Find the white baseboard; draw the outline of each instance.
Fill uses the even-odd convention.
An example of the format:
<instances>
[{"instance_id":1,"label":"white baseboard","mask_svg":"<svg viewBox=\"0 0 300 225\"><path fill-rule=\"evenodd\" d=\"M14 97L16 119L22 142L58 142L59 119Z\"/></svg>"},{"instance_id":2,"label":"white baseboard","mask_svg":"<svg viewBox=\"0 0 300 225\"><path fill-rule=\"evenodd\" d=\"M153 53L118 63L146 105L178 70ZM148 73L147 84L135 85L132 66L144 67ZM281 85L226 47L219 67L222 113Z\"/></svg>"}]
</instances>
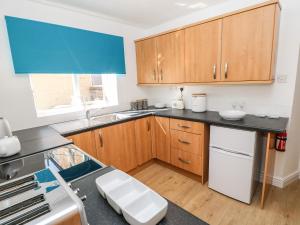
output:
<instances>
[{"instance_id":1,"label":"white baseboard","mask_svg":"<svg viewBox=\"0 0 300 225\"><path fill-rule=\"evenodd\" d=\"M285 177L279 177L273 176L272 181L272 185L281 188L283 188L287 186L291 183L298 179L300 179L300 171L296 171L292 173ZM260 176L260 182L264 181L263 180L263 173L261 173Z\"/></svg>"}]
</instances>

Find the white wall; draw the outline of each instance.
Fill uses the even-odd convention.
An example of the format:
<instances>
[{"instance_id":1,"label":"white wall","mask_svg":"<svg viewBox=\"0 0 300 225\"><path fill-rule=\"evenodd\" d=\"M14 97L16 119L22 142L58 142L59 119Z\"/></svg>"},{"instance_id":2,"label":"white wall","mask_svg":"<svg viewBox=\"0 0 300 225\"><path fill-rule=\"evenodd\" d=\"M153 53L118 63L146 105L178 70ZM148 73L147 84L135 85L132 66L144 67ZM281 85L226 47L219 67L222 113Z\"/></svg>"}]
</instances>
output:
<instances>
[{"instance_id":1,"label":"white wall","mask_svg":"<svg viewBox=\"0 0 300 225\"><path fill-rule=\"evenodd\" d=\"M34 105L33 98L28 77L15 76L13 67L4 17L6 15L13 16L47 22L90 30L94 31L123 36L125 41L125 52L127 76L118 78L119 106L105 110L108 111L123 109L127 109L131 100L146 96L146 90L136 86L136 75L135 52L133 40L142 32L141 30L130 26L102 19L98 17L64 9L45 5L24 0L1 0L0 3L0 63L0 117L7 117L11 124L14 130L38 126L74 118L77 118L80 114L76 113L66 115L44 118L37 118Z\"/></svg>"},{"instance_id":2,"label":"white wall","mask_svg":"<svg viewBox=\"0 0 300 225\"><path fill-rule=\"evenodd\" d=\"M191 93L203 91L208 94L208 109L213 110L221 110L231 108L232 103L238 102L245 103L245 110L249 113L265 113L269 114L274 113L289 117L291 116L297 71L299 52L300 28L299 30L300 12L300 1L296 0L280 0L282 7L279 40L276 75L288 75L287 83L278 83L277 81L271 85L260 85L216 86L202 85L185 87L185 92L184 96L187 108L190 108ZM222 4L211 7L184 17L178 18L145 31L140 37L158 33L170 29L182 26L205 19L238 9L261 2L260 0L251 0L239 1L231 0ZM275 176L282 178L296 171L299 157L298 155L299 151L295 142L291 141L298 133L293 129L289 129L289 138L288 149L286 153L277 153L276 160ZM157 87L151 89L151 95L154 101L164 101L169 103L178 93L178 89L171 87Z\"/></svg>"}]
</instances>

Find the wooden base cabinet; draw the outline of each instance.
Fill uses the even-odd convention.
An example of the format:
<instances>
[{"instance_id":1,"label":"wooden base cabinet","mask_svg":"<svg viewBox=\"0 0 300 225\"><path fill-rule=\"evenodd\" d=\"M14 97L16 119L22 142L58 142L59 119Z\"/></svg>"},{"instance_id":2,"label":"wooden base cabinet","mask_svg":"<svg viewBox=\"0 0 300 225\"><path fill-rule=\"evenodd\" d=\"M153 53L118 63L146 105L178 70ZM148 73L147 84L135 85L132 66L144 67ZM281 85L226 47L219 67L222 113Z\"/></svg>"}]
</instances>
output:
<instances>
[{"instance_id":1,"label":"wooden base cabinet","mask_svg":"<svg viewBox=\"0 0 300 225\"><path fill-rule=\"evenodd\" d=\"M148 117L140 119L139 119L135 121L135 130L136 148L138 165L141 165L151 160L152 158L152 117Z\"/></svg>"},{"instance_id":2,"label":"wooden base cabinet","mask_svg":"<svg viewBox=\"0 0 300 225\"><path fill-rule=\"evenodd\" d=\"M89 132L85 132L78 134L73 135L66 137L70 140L73 141L74 144L79 147L79 148L87 153L92 156L96 158L97 158L97 153L95 147L94 139L92 131L87 131Z\"/></svg>"},{"instance_id":3,"label":"wooden base cabinet","mask_svg":"<svg viewBox=\"0 0 300 225\"><path fill-rule=\"evenodd\" d=\"M135 137L135 121L132 121L123 123L114 125L100 129L94 131L95 142L97 151L98 159L107 165L111 165L125 172L127 172L137 167L138 164L137 159Z\"/></svg>"},{"instance_id":4,"label":"wooden base cabinet","mask_svg":"<svg viewBox=\"0 0 300 225\"><path fill-rule=\"evenodd\" d=\"M154 127L155 131L154 132L155 142L154 146L156 154L156 158L162 161L169 163L171 162L170 139L170 120L169 118L159 117L156 116L154 119Z\"/></svg>"}]
</instances>

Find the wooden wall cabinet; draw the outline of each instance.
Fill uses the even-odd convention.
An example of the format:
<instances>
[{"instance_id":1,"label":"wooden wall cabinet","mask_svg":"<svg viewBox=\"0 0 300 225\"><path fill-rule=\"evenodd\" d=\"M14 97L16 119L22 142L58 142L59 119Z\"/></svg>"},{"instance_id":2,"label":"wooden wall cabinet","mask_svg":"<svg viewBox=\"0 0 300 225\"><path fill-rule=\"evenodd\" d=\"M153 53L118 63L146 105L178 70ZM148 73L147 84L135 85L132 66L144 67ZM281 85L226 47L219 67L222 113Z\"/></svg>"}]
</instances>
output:
<instances>
[{"instance_id":1,"label":"wooden wall cabinet","mask_svg":"<svg viewBox=\"0 0 300 225\"><path fill-rule=\"evenodd\" d=\"M66 137L70 140L74 142L73 143L81 149L86 152L90 155L96 158L97 158L97 154L96 150L94 146L95 146L94 139L92 132L93 131L87 131L89 132L85 132L78 134L73 135Z\"/></svg>"},{"instance_id":2,"label":"wooden wall cabinet","mask_svg":"<svg viewBox=\"0 0 300 225\"><path fill-rule=\"evenodd\" d=\"M97 151L98 159L104 163L110 165L114 166L119 169L123 171L127 172L137 167L138 163L137 162L136 146L135 139L136 141L135 134L135 121L131 121L123 123L114 125L100 129L94 131L95 142Z\"/></svg>"},{"instance_id":3,"label":"wooden wall cabinet","mask_svg":"<svg viewBox=\"0 0 300 225\"><path fill-rule=\"evenodd\" d=\"M159 117L155 116L154 121L155 145L154 144L156 154L156 158L160 160L165 162L170 163L170 120L169 118Z\"/></svg>"},{"instance_id":4,"label":"wooden wall cabinet","mask_svg":"<svg viewBox=\"0 0 300 225\"><path fill-rule=\"evenodd\" d=\"M136 148L138 165L141 165L151 160L153 155L152 152L152 117L144 117L146 118L139 119L135 121L135 132Z\"/></svg>"},{"instance_id":5,"label":"wooden wall cabinet","mask_svg":"<svg viewBox=\"0 0 300 225\"><path fill-rule=\"evenodd\" d=\"M138 84L149 84L206 83L229 84L234 83L238 84L249 83L272 83L274 76L274 72L276 57L278 31L280 12L280 6L277 0L270 1L210 19L178 29L142 39L136 41L138 80ZM156 81L150 79L155 73ZM157 65L153 59L156 56Z\"/></svg>"},{"instance_id":6,"label":"wooden wall cabinet","mask_svg":"<svg viewBox=\"0 0 300 225\"><path fill-rule=\"evenodd\" d=\"M137 68L138 84L159 84L182 83L184 80L184 32L185 31L181 30L156 37L136 42L136 54Z\"/></svg>"},{"instance_id":7,"label":"wooden wall cabinet","mask_svg":"<svg viewBox=\"0 0 300 225\"><path fill-rule=\"evenodd\" d=\"M185 83L204 83L211 82L220 81L221 78L220 73L221 53L222 31L222 19L217 20L191 27L185 29Z\"/></svg>"},{"instance_id":8,"label":"wooden wall cabinet","mask_svg":"<svg viewBox=\"0 0 300 225\"><path fill-rule=\"evenodd\" d=\"M223 20L222 49L222 66L221 64L222 72L222 81L228 82L245 81L265 81L272 80L273 76L272 71L274 53L273 55L273 50L275 51L274 43L276 35L275 31L276 21L276 12L278 5L271 5L248 11L238 14L226 17Z\"/></svg>"}]
</instances>

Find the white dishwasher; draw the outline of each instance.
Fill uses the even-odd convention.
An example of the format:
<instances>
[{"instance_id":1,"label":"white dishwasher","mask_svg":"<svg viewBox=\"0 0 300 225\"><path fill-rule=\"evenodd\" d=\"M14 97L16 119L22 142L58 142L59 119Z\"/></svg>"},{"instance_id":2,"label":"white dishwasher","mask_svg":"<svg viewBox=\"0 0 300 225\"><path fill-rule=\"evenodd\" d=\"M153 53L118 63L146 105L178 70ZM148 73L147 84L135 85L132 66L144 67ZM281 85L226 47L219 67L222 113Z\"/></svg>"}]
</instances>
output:
<instances>
[{"instance_id":1,"label":"white dishwasher","mask_svg":"<svg viewBox=\"0 0 300 225\"><path fill-rule=\"evenodd\" d=\"M208 187L228 196L243 202L250 204L255 187L255 178L257 174L257 162L256 131L248 131L215 126L211 126L210 132L209 163L209 178Z\"/></svg>"}]
</instances>

